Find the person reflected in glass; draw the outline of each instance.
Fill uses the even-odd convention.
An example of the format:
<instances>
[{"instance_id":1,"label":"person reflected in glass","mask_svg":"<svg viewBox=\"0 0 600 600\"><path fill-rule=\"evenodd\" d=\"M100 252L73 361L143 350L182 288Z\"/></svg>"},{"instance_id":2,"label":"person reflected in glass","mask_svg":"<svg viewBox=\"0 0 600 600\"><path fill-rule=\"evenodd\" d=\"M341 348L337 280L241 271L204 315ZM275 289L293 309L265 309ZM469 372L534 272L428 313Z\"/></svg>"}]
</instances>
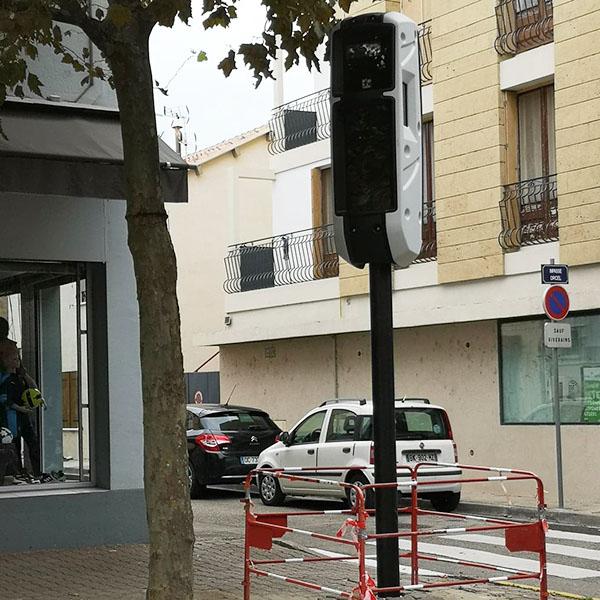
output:
<instances>
[{"instance_id":1,"label":"person reflected in glass","mask_svg":"<svg viewBox=\"0 0 600 600\"><path fill-rule=\"evenodd\" d=\"M24 392L32 387L29 382L36 384L22 367L18 350L16 344L3 341L0 345L0 367L2 374L2 378L6 391L5 407L7 411L7 417L9 428L13 434L22 478L29 483L39 482L41 477L40 450L38 437L32 419L35 409L25 405L23 399ZM21 437L27 445L33 476L27 472L21 459L20 444Z\"/></svg>"}]
</instances>

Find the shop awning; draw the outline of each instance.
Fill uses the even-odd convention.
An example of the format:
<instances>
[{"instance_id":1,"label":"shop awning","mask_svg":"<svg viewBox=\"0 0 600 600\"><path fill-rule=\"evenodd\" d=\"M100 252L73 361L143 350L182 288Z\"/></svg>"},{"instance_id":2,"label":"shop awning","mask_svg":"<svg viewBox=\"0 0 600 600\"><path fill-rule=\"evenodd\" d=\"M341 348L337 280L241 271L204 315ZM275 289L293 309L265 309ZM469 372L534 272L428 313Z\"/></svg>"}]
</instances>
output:
<instances>
[{"instance_id":1,"label":"shop awning","mask_svg":"<svg viewBox=\"0 0 600 600\"><path fill-rule=\"evenodd\" d=\"M0 192L12 192L50 195L121 199L125 196L122 141L118 111L92 108L83 108L74 104L7 101L0 110L0 125L7 139L0 135ZM187 175L189 165L165 143L159 139L161 182L164 202L187 202Z\"/></svg>"}]
</instances>

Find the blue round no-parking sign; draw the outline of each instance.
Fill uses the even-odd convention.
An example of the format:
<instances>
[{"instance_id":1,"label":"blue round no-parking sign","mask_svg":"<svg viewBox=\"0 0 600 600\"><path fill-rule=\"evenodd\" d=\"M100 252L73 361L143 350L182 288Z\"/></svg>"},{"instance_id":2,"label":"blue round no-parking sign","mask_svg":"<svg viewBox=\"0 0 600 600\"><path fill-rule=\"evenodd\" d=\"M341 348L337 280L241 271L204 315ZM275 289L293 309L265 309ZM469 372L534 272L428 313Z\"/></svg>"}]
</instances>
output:
<instances>
[{"instance_id":1,"label":"blue round no-parking sign","mask_svg":"<svg viewBox=\"0 0 600 600\"><path fill-rule=\"evenodd\" d=\"M550 319L557 320L562 320L568 315L570 304L568 293L562 286L557 285L553 285L546 290L543 303L545 312Z\"/></svg>"}]
</instances>

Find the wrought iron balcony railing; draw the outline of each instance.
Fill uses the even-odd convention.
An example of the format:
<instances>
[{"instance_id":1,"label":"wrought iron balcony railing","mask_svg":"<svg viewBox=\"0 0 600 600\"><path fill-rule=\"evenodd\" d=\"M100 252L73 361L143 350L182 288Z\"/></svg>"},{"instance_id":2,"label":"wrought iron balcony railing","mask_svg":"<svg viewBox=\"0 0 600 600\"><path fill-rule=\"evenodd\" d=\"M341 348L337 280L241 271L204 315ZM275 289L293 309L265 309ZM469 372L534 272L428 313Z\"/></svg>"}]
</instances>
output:
<instances>
[{"instance_id":1,"label":"wrought iron balcony railing","mask_svg":"<svg viewBox=\"0 0 600 600\"><path fill-rule=\"evenodd\" d=\"M436 219L435 202L424 204L422 218L422 245L420 253L414 262L417 263L429 262L437 259Z\"/></svg>"},{"instance_id":2,"label":"wrought iron balcony railing","mask_svg":"<svg viewBox=\"0 0 600 600\"><path fill-rule=\"evenodd\" d=\"M498 31L498 36L495 42L495 47L498 53L512 55L553 41L553 0L499 0L496 9L496 16Z\"/></svg>"},{"instance_id":3,"label":"wrought iron balcony railing","mask_svg":"<svg viewBox=\"0 0 600 600\"><path fill-rule=\"evenodd\" d=\"M274 154L279 154L288 150L330 138L330 89L326 88L275 108L270 123L270 134L269 153ZM422 84L430 83L432 79L431 66L432 59L431 40L431 21L427 21L419 25L420 67Z\"/></svg>"},{"instance_id":4,"label":"wrought iron balcony railing","mask_svg":"<svg viewBox=\"0 0 600 600\"><path fill-rule=\"evenodd\" d=\"M502 229L498 239L501 246L506 250L517 249L523 246L549 242L558 240L558 210L556 174L544 177L524 181L505 186L500 206Z\"/></svg>"},{"instance_id":5,"label":"wrought iron balcony railing","mask_svg":"<svg viewBox=\"0 0 600 600\"><path fill-rule=\"evenodd\" d=\"M230 246L225 260L226 276L223 289L228 293L233 293L299 283L339 276L339 259L335 245L333 225L327 225L322 227L295 232ZM423 220L423 242L421 252L414 262L419 263L436 260L437 253L435 211L435 204L429 204L424 207Z\"/></svg>"},{"instance_id":6,"label":"wrought iron balcony railing","mask_svg":"<svg viewBox=\"0 0 600 600\"><path fill-rule=\"evenodd\" d=\"M335 246L333 226L327 225L322 227L300 231L231 246L225 259L226 277L223 289L228 293L233 293L298 283L339 276L339 261Z\"/></svg>"},{"instance_id":7,"label":"wrought iron balcony railing","mask_svg":"<svg viewBox=\"0 0 600 600\"><path fill-rule=\"evenodd\" d=\"M270 134L269 153L274 154L279 154L292 149L318 141L328 139L330 135L330 90L327 88L293 101L274 109L273 115L270 121Z\"/></svg>"},{"instance_id":8,"label":"wrought iron balcony railing","mask_svg":"<svg viewBox=\"0 0 600 600\"><path fill-rule=\"evenodd\" d=\"M420 72L422 86L432 82L432 72L431 68L432 64L431 24L431 19L420 24L419 25L419 40L420 62Z\"/></svg>"}]
</instances>

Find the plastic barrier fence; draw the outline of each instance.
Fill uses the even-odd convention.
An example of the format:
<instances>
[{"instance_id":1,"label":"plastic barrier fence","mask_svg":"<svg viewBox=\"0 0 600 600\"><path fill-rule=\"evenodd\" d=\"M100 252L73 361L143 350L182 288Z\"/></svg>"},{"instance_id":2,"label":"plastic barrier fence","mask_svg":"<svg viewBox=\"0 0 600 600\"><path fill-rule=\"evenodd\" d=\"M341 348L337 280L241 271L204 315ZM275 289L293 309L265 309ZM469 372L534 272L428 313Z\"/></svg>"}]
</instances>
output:
<instances>
[{"instance_id":1,"label":"plastic barrier fence","mask_svg":"<svg viewBox=\"0 0 600 600\"><path fill-rule=\"evenodd\" d=\"M509 520L427 510L418 506L419 490L440 484L441 480L418 480L419 471L432 465L422 462L414 466L398 465L398 471L409 471L410 481L403 478L402 482L358 486L322 478L304 476L303 472L317 473L320 468L270 469L258 469L249 474L244 483L246 495L243 501L245 505L244 600L251 599L251 576L269 577L279 581L353 600L372 600L381 592L398 592L527 579L539 581L539 600L548 600L548 589L546 559L546 530L544 490L541 479L532 473L513 469L455 464L437 463L437 466L455 467L465 471L477 472L478 476L443 480L444 485L455 483L466 484L491 482L532 481L536 487L538 515L536 520L526 524ZM251 482L262 472L269 472L282 479L355 489L356 503L351 509L344 510L256 513L250 495ZM504 530L506 548L511 552L530 552L539 554L539 570L531 572L440 556L419 551L419 540L424 537L448 534L494 531ZM367 571L367 542L385 537L410 538L410 551L399 554L400 558L410 560L410 583L392 588L379 588ZM409 507L397 509L399 514L407 514L410 518L410 530L387 534L367 533L367 522L376 512L365 507L365 493L370 489L407 487L411 489ZM358 569L356 583L351 590L338 589L317 583L286 576L269 571L269 565L281 565L295 563L334 563L341 561L357 561ZM347 552L352 553L323 557L278 558L257 560L251 557L252 548L270 551L276 538L283 538L287 533L337 544ZM490 577L475 577L423 583L419 581L419 565L421 561L437 561L501 573ZM335 536L289 526L289 520L315 515L339 515L345 517ZM421 516L477 521L477 526L419 529L419 520ZM358 471L365 467L339 467L343 471ZM332 467L320 469L330 471ZM483 477L483 473L493 473Z\"/></svg>"}]
</instances>

